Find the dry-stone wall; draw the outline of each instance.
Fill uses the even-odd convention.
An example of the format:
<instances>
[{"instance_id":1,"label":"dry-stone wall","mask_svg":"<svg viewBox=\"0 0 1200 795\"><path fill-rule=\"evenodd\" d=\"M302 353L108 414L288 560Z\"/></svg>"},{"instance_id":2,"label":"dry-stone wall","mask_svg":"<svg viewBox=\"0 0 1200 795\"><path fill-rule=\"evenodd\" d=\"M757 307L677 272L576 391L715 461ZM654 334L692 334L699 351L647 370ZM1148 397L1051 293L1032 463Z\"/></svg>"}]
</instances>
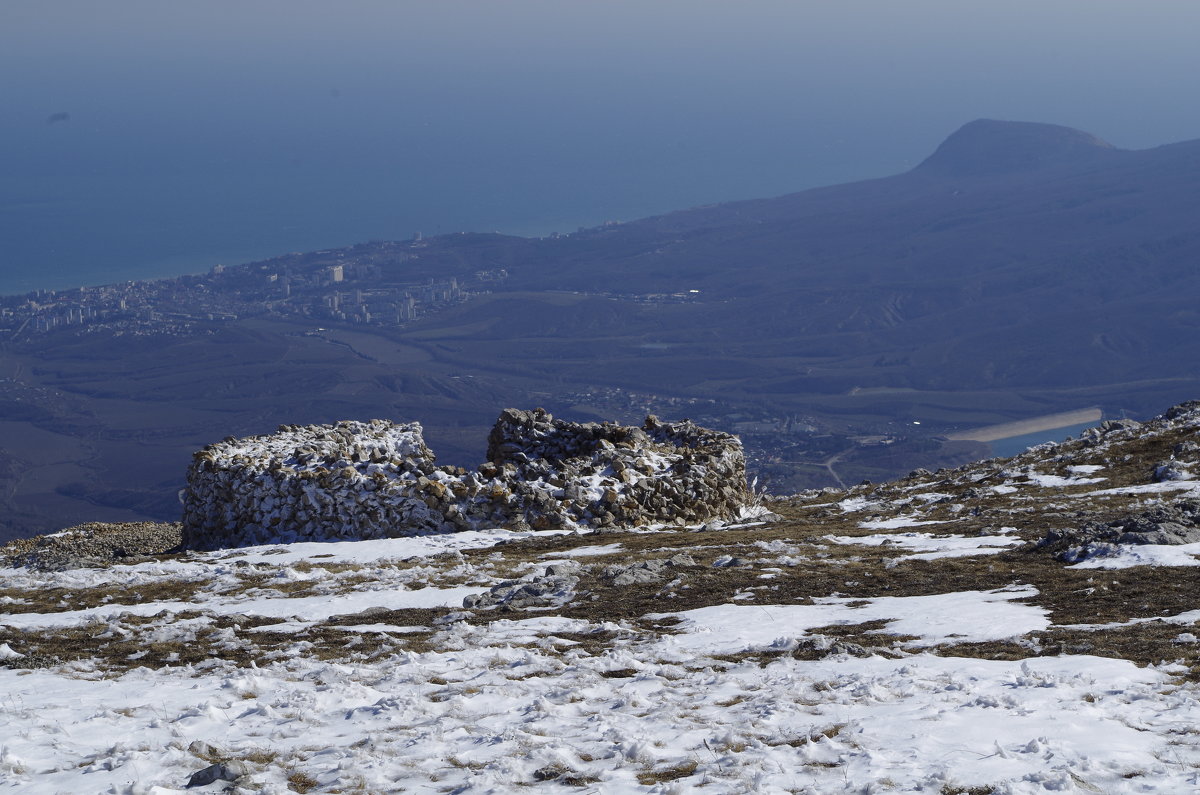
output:
<instances>
[{"instance_id":1,"label":"dry-stone wall","mask_svg":"<svg viewBox=\"0 0 1200 795\"><path fill-rule=\"evenodd\" d=\"M663 522L681 524L731 518L753 499L746 483L743 450L737 437L695 426L692 422L663 423L650 416L642 428L561 421L540 409L530 411L504 410L489 437L488 461L475 470L436 466L433 454L423 442L420 424L344 421L331 426L282 426L276 434L242 439L229 438L195 453L184 495L183 536L185 547L204 548L308 540L381 538L490 527L602 527Z\"/></svg>"}]
</instances>

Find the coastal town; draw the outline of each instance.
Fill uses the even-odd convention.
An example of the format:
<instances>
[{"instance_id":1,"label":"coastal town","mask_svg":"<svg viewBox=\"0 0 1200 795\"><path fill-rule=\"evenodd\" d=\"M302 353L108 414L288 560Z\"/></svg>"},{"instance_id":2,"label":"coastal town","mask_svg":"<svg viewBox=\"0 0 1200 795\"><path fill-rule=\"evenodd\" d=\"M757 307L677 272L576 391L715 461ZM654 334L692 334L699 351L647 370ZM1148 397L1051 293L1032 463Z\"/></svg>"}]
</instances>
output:
<instances>
[{"instance_id":1,"label":"coastal town","mask_svg":"<svg viewBox=\"0 0 1200 795\"><path fill-rule=\"evenodd\" d=\"M505 269L487 270L446 278L404 279L402 263L416 259L423 242L418 238L406 243L390 243L290 255L234 267L214 265L208 273L62 290L40 290L16 296L0 296L0 341L19 341L50 332L80 335L102 332L138 335L191 335L209 333L218 324L259 316L392 327L401 327L425 315L465 301L504 282L508 275Z\"/></svg>"}]
</instances>

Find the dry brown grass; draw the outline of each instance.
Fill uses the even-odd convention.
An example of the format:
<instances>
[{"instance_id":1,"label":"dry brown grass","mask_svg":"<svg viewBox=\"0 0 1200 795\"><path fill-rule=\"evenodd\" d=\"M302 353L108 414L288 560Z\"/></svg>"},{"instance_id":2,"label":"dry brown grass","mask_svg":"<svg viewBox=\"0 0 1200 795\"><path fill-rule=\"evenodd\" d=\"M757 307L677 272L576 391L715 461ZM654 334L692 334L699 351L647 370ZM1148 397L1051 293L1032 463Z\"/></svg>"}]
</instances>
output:
<instances>
[{"instance_id":1,"label":"dry brown grass","mask_svg":"<svg viewBox=\"0 0 1200 795\"><path fill-rule=\"evenodd\" d=\"M787 745L794 748L798 748L823 739L831 739L838 736L845 728L847 724L842 723L832 725L824 729L812 732L808 734L784 741L774 742L769 742L768 745L774 746L783 745Z\"/></svg>"},{"instance_id":2,"label":"dry brown grass","mask_svg":"<svg viewBox=\"0 0 1200 795\"><path fill-rule=\"evenodd\" d=\"M291 771L287 776L288 788L294 792L301 793L306 793L310 792L319 786L319 782L315 779L301 771Z\"/></svg>"},{"instance_id":3,"label":"dry brown grass","mask_svg":"<svg viewBox=\"0 0 1200 795\"><path fill-rule=\"evenodd\" d=\"M1039 656L1057 656L1063 654L1084 654L1130 660L1140 665L1179 663L1188 668L1185 678L1200 682L1200 644L1175 642L1178 636L1190 628L1157 620L1117 628L1094 630L1053 628L1034 633L1024 642L1004 641L964 644L942 647L937 651L944 656L976 657L985 659L1016 660Z\"/></svg>"},{"instance_id":4,"label":"dry brown grass","mask_svg":"<svg viewBox=\"0 0 1200 795\"><path fill-rule=\"evenodd\" d=\"M189 666L217 659L240 667L263 666L282 656L301 652L321 660L368 660L402 651L429 651L433 630L408 633L349 632L338 627L348 624L385 623L403 626L430 626L433 618L450 611L416 609L375 613L369 616L340 616L296 632L263 631L262 628L282 623L282 619L243 615L208 616L208 623L197 631L194 639L151 641L145 636L159 619L131 616L129 623L122 618L118 625L127 634L123 637L101 637L111 634L111 624L94 624L23 631L0 626L0 642L6 642L28 656L49 664L91 659L106 672L119 673L141 667L156 669L172 666ZM199 612L173 615L171 621L205 616ZM235 640L231 642L223 630L233 630ZM23 667L23 659L17 659L12 667Z\"/></svg>"},{"instance_id":5,"label":"dry brown grass","mask_svg":"<svg viewBox=\"0 0 1200 795\"><path fill-rule=\"evenodd\" d=\"M638 782L644 786L654 786L654 785L686 778L694 774L699 764L692 759L678 764L646 771L638 775Z\"/></svg>"},{"instance_id":6,"label":"dry brown grass","mask_svg":"<svg viewBox=\"0 0 1200 795\"><path fill-rule=\"evenodd\" d=\"M131 587L117 584L83 588L45 588L33 592L23 589L0 589L0 597L6 596L25 601L21 603L3 605L4 612L15 614L30 613L50 613L80 610L112 604L135 604L164 601L191 601L208 584L207 580L190 581L170 578Z\"/></svg>"},{"instance_id":7,"label":"dry brown grass","mask_svg":"<svg viewBox=\"0 0 1200 795\"><path fill-rule=\"evenodd\" d=\"M958 786L946 784L940 790L941 795L993 795L995 788L989 785L985 785L970 787Z\"/></svg>"}]
</instances>

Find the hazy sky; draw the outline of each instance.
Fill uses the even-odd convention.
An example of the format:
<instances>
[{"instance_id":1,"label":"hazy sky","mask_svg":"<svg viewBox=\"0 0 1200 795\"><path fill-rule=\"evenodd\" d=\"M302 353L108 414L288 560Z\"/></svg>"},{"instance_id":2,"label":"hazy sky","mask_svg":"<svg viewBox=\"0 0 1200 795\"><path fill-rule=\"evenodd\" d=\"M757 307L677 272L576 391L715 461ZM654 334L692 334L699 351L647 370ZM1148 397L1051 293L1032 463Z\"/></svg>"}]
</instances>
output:
<instances>
[{"instance_id":1,"label":"hazy sky","mask_svg":"<svg viewBox=\"0 0 1200 795\"><path fill-rule=\"evenodd\" d=\"M1191 99L1200 69L1200 3L1177 0L837 0L615 0L397 1L219 0L4 0L0 5L0 245L31 263L47 251L44 273L70 267L85 244L103 261L134 268L347 243L366 238L478 228L537 234L717 201L778 194L813 186L895 173L913 166L959 125L978 117L1054 122L1084 129L1123 148L1143 148L1200 136L1200 106Z\"/></svg>"}]
</instances>

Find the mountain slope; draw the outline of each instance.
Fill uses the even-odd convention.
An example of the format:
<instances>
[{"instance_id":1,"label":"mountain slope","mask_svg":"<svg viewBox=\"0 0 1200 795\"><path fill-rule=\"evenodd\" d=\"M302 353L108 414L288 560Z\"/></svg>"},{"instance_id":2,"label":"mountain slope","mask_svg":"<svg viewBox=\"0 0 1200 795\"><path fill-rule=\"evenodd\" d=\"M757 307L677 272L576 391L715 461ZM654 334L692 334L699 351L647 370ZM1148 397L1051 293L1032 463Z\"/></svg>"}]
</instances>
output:
<instances>
[{"instance_id":1,"label":"mountain slope","mask_svg":"<svg viewBox=\"0 0 1200 795\"><path fill-rule=\"evenodd\" d=\"M1191 220L1200 208L1200 141L1137 152L1119 151L1084 133L1050 125L980 121L956 131L930 158L908 174L781 197L691 210L544 242L513 275L513 286L632 293L698 291L699 307L674 319L682 336L703 326L719 335L768 344L788 339L804 350L821 349L835 356L916 354L915 364L846 386L1074 388L1173 375L1196 378L1198 316L1192 306L1200 290L1200 231ZM1043 355L1027 356L1024 339L1042 340Z\"/></svg>"},{"instance_id":2,"label":"mountain slope","mask_svg":"<svg viewBox=\"0 0 1200 795\"><path fill-rule=\"evenodd\" d=\"M2 781L23 792L160 792L244 790L266 792L382 792L430 785L471 793L535 786L549 792L662 792L701 788L736 791L1096 792L1190 791L1200 759L1200 647L1196 595L1200 578L1200 405L1193 402L1148 423L1109 423L1070 442L891 483L797 495L742 523L577 533L492 530L377 541L282 545L186 554L161 554L166 529L150 528L142 549L129 528L88 528L3 549L4 559L27 567L0 569L0 683L8 697ZM109 534L118 542L99 560Z\"/></svg>"}]
</instances>

